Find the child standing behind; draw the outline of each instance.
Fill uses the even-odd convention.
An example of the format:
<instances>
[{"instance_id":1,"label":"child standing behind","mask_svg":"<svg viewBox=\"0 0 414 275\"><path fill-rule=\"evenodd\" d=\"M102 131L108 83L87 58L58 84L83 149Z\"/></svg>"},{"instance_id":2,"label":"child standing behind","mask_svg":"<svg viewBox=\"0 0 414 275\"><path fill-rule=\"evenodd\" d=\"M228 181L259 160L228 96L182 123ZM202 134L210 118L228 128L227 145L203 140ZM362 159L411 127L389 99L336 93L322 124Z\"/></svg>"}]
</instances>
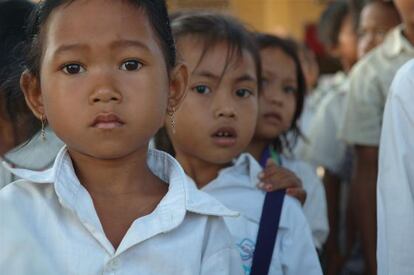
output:
<instances>
[{"instance_id":1,"label":"child standing behind","mask_svg":"<svg viewBox=\"0 0 414 275\"><path fill-rule=\"evenodd\" d=\"M147 149L150 139L162 125L167 112L174 114L184 96L187 79L186 67L175 63L175 49L169 25L165 1L103 1L99 0L53 1L46 0L40 5L30 29L31 37L27 71L22 76L22 85L29 107L44 126L47 122L66 145L59 153L51 169L39 172L15 169L14 173L24 179L8 185L0 191L0 234L1 238L0 269L4 274L104 274L108 273L131 274L241 274L241 263L221 216L234 214L212 198L189 184L182 169L174 159L164 153Z\"/></svg>"},{"instance_id":2,"label":"child standing behind","mask_svg":"<svg viewBox=\"0 0 414 275\"><path fill-rule=\"evenodd\" d=\"M200 189L212 195L228 207L242 213L239 218L225 218L226 223L232 234L235 245L239 250L246 275L255 270L255 266L252 267L265 193L257 188L257 176L262 169L258 163L248 154L239 155L247 147L254 133L258 111L258 99L260 88L261 69L259 55L253 39L242 25L231 18L214 14L188 14L176 18L172 25L180 56L189 67L190 73L188 93L174 119L174 128L167 119L166 127L174 149L176 158L189 176ZM269 274L321 274L321 269L311 237L309 228L298 201L287 195L283 201L279 225L269 230L277 230L277 237L271 255Z\"/></svg>"},{"instance_id":3,"label":"child standing behind","mask_svg":"<svg viewBox=\"0 0 414 275\"><path fill-rule=\"evenodd\" d=\"M300 178L307 193L307 198L303 208L305 216L310 226L315 246L320 250L326 239L329 231L327 215L325 192L321 182L311 166L284 153L292 153L292 149L300 133L298 122L302 112L306 90L305 81L296 49L292 43L274 36L265 34L258 34L256 38L260 51L262 63L262 92L259 97L259 113L257 125L253 140L248 147L248 152L252 154L264 167L268 158L272 158L277 164L292 171Z\"/></svg>"}]
</instances>

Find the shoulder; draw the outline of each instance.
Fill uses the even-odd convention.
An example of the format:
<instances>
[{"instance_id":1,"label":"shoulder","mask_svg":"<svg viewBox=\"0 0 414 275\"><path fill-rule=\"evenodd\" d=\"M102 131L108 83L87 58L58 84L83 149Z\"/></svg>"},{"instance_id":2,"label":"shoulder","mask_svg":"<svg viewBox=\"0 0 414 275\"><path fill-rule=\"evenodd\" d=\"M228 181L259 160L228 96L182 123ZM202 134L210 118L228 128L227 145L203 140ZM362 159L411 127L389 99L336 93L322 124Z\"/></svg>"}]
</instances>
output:
<instances>
[{"instance_id":1,"label":"shoulder","mask_svg":"<svg viewBox=\"0 0 414 275\"><path fill-rule=\"evenodd\" d=\"M405 94L413 96L412 95L414 94L412 91L414 88L414 58L403 65L398 71L395 77L391 87L391 96L400 96Z\"/></svg>"},{"instance_id":2,"label":"shoulder","mask_svg":"<svg viewBox=\"0 0 414 275\"><path fill-rule=\"evenodd\" d=\"M291 158L283 157L283 167L284 167L294 172L297 176L303 180L305 179L314 178L318 178L314 167L306 162L293 157Z\"/></svg>"},{"instance_id":3,"label":"shoulder","mask_svg":"<svg viewBox=\"0 0 414 275\"><path fill-rule=\"evenodd\" d=\"M13 206L16 209L27 207L30 208L40 202L43 201L54 198L54 193L51 193L54 189L52 184L46 183L42 184L40 183L36 183L25 180L18 180L14 182L9 184L0 190L0 203L2 206L7 205Z\"/></svg>"},{"instance_id":4,"label":"shoulder","mask_svg":"<svg viewBox=\"0 0 414 275\"><path fill-rule=\"evenodd\" d=\"M0 164L0 189L1 189L8 184L12 182L12 175L5 167ZM0 160L1 162L1 157Z\"/></svg>"},{"instance_id":5,"label":"shoulder","mask_svg":"<svg viewBox=\"0 0 414 275\"><path fill-rule=\"evenodd\" d=\"M285 194L282 209L279 227L288 231L295 230L304 226L304 225L308 226L302 207L299 201Z\"/></svg>"}]
</instances>

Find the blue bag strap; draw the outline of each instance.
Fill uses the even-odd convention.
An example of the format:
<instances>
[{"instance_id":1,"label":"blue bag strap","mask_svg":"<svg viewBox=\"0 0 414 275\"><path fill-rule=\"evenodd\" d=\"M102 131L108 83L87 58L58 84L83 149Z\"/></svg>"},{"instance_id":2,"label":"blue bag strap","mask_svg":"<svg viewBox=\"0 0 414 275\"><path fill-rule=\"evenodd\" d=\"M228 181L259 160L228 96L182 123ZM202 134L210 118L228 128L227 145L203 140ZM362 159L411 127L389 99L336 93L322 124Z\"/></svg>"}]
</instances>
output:
<instances>
[{"instance_id":1,"label":"blue bag strap","mask_svg":"<svg viewBox=\"0 0 414 275\"><path fill-rule=\"evenodd\" d=\"M277 236L280 218L285 194L285 190L281 190L267 193L264 202L256 244L253 258L252 267L250 275L264 275L268 274L269 269Z\"/></svg>"},{"instance_id":2,"label":"blue bag strap","mask_svg":"<svg viewBox=\"0 0 414 275\"><path fill-rule=\"evenodd\" d=\"M264 201L255 249L253 259L251 271L250 275L264 275L268 274L275 246L280 219L284 198L287 191L283 190L267 193ZM268 158L273 158L281 166L281 159L269 145L264 151L259 162L264 169Z\"/></svg>"}]
</instances>

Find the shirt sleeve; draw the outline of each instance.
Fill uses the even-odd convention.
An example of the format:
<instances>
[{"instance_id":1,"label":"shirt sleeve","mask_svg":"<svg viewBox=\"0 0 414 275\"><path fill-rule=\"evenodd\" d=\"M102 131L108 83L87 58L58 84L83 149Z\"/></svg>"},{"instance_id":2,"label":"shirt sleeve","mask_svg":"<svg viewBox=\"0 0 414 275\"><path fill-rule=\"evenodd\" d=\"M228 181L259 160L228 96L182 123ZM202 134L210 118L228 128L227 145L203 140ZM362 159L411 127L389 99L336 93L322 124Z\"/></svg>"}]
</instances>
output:
<instances>
[{"instance_id":1,"label":"shirt sleeve","mask_svg":"<svg viewBox=\"0 0 414 275\"><path fill-rule=\"evenodd\" d=\"M323 184L312 167L302 161L300 167L301 173L297 175L300 177L303 183L305 189L307 193L307 198L303 207L303 211L311 230L313 240L316 248L321 249L327 238L329 233L329 228L326 197L325 190Z\"/></svg>"},{"instance_id":2,"label":"shirt sleeve","mask_svg":"<svg viewBox=\"0 0 414 275\"><path fill-rule=\"evenodd\" d=\"M384 275L394 274L405 275L413 274L414 266L413 256L414 250L414 168L414 107L414 61L411 61L399 71L392 85L390 94L385 108L379 159L379 173L377 189L378 241L377 257L378 261L378 275Z\"/></svg>"},{"instance_id":3,"label":"shirt sleeve","mask_svg":"<svg viewBox=\"0 0 414 275\"><path fill-rule=\"evenodd\" d=\"M340 130L340 137L348 143L352 144L368 146L378 146L380 137L384 103L384 92L380 81L381 73L380 68L374 68L373 61L373 57L368 60L362 59L355 67L350 76L350 88L346 102L344 115Z\"/></svg>"},{"instance_id":4,"label":"shirt sleeve","mask_svg":"<svg viewBox=\"0 0 414 275\"><path fill-rule=\"evenodd\" d=\"M346 148L346 144L338 138L338 126L342 119L345 102L345 95L342 95L335 91L331 94L327 95L319 107L311 124L308 136L308 143L301 148L299 153L301 158L310 163L316 166L322 166L328 169L332 172L336 174L340 173L344 163Z\"/></svg>"},{"instance_id":5,"label":"shirt sleeve","mask_svg":"<svg viewBox=\"0 0 414 275\"><path fill-rule=\"evenodd\" d=\"M306 274L309 275L322 275L322 272L316 249L313 242L308 224L304 216L299 203L292 198L286 195L282 211L282 214L287 221L288 229L281 242L281 246L280 250L275 250L273 254L280 253L280 258L283 271L283 274L288 275Z\"/></svg>"}]
</instances>

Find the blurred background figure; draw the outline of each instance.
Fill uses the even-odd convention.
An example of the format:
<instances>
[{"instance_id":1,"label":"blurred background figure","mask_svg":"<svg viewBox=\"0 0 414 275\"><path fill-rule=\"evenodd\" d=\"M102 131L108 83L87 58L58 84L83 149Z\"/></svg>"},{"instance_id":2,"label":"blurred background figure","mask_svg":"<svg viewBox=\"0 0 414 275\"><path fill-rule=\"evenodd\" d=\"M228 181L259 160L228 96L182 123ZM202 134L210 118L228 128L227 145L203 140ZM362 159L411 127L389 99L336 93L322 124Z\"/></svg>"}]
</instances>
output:
<instances>
[{"instance_id":1,"label":"blurred background figure","mask_svg":"<svg viewBox=\"0 0 414 275\"><path fill-rule=\"evenodd\" d=\"M372 1L367 3L363 8L360 17L358 29L358 56L361 58L374 48L383 42L388 31L400 24L401 20L400 16L393 2Z\"/></svg>"},{"instance_id":2,"label":"blurred background figure","mask_svg":"<svg viewBox=\"0 0 414 275\"><path fill-rule=\"evenodd\" d=\"M20 89L20 75L25 70L24 58L22 54L25 44L25 24L27 19L35 6L31 1L25 0L7 0L5 1L0 1L0 159L4 159L14 166L24 167L37 170L44 169L52 163L62 143L47 129L49 138L45 141L40 141L40 134L35 135L40 128L40 124L28 108L23 95ZM17 179L0 164L0 188Z\"/></svg>"},{"instance_id":3,"label":"blurred background figure","mask_svg":"<svg viewBox=\"0 0 414 275\"><path fill-rule=\"evenodd\" d=\"M23 98L18 92L20 89L19 83L20 75L24 68L23 61L22 51L24 44L23 42L25 37L24 26L26 19L35 5L31 2L23 0L10 0L6 1L0 1L0 156L4 154L24 140L30 133L30 125L33 121Z\"/></svg>"}]
</instances>

